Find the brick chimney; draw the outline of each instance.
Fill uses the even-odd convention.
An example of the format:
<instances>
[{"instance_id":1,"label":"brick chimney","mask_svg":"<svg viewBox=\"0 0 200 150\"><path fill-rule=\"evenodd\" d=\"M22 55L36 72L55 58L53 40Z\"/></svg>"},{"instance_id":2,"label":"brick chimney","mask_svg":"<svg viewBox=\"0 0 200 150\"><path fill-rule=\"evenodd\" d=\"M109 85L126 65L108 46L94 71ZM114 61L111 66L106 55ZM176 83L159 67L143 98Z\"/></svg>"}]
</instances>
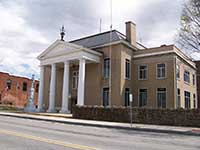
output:
<instances>
[{"instance_id":1,"label":"brick chimney","mask_svg":"<svg viewBox=\"0 0 200 150\"><path fill-rule=\"evenodd\" d=\"M136 46L136 24L130 21L129 21L127 22L126 23L126 39L134 46Z\"/></svg>"}]
</instances>

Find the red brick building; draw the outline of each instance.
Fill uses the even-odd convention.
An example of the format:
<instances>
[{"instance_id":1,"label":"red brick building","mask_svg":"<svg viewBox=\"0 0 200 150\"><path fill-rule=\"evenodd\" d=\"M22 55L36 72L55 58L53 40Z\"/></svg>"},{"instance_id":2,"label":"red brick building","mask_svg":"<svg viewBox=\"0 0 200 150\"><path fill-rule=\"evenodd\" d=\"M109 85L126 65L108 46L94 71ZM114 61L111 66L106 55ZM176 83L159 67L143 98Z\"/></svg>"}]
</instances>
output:
<instances>
[{"instance_id":1,"label":"red brick building","mask_svg":"<svg viewBox=\"0 0 200 150\"><path fill-rule=\"evenodd\" d=\"M29 92L31 87L31 83L32 83L31 79L28 79L28 78L11 75L7 74L9 73L0 72L0 104L6 104L13 105L19 107L24 107L24 106L26 103L29 96ZM39 85L39 81L36 80L34 86L35 90L34 97L34 102L36 106L37 104L38 95Z\"/></svg>"},{"instance_id":2,"label":"red brick building","mask_svg":"<svg viewBox=\"0 0 200 150\"><path fill-rule=\"evenodd\" d=\"M198 104L198 108L200 108L200 61L195 61L197 70L197 92Z\"/></svg>"}]
</instances>

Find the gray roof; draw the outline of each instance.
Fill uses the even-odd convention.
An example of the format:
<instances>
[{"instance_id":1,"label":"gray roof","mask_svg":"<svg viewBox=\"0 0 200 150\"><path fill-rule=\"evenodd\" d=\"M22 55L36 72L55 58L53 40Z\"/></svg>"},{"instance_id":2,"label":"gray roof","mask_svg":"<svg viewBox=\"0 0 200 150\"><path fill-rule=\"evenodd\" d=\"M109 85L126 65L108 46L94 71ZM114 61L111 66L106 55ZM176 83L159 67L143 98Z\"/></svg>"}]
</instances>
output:
<instances>
[{"instance_id":1,"label":"gray roof","mask_svg":"<svg viewBox=\"0 0 200 150\"><path fill-rule=\"evenodd\" d=\"M110 31L94 35L90 36L75 40L69 42L71 43L83 46L84 47L91 48L99 46L112 42L114 42L122 40L126 40L125 36L119 32L115 30L114 31L113 29L111 33ZM112 39L110 42L110 35L112 32Z\"/></svg>"},{"instance_id":2,"label":"gray roof","mask_svg":"<svg viewBox=\"0 0 200 150\"><path fill-rule=\"evenodd\" d=\"M126 40L126 36L121 33L120 32L116 30L111 30L113 31L111 32L109 31L101 33L86 37L71 41L69 42L75 44L80 45L87 48L92 48L104 45L105 44L109 44L107 43L114 42L123 40L127 42L129 41ZM137 44L137 48L139 49L143 49L145 48L142 44L138 43ZM112 35L112 40L110 40L110 36L112 32Z\"/></svg>"}]
</instances>

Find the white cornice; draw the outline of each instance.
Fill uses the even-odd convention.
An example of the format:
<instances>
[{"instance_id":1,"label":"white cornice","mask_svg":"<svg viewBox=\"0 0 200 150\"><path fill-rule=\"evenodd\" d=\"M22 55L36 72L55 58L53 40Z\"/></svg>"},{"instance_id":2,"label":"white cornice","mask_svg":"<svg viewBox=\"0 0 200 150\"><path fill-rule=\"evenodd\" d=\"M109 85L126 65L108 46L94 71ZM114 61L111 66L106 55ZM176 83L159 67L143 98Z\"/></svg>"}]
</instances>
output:
<instances>
[{"instance_id":1,"label":"white cornice","mask_svg":"<svg viewBox=\"0 0 200 150\"><path fill-rule=\"evenodd\" d=\"M156 52L143 54L134 55L133 58L137 58L146 57L160 55L165 54L174 53L174 51L173 50L169 50L169 51L160 52Z\"/></svg>"},{"instance_id":2,"label":"white cornice","mask_svg":"<svg viewBox=\"0 0 200 150\"><path fill-rule=\"evenodd\" d=\"M174 53L175 54L181 58L191 66L196 69L196 67L194 63L189 59L188 60L186 56L182 54L183 53L176 50L169 50L167 51L155 52L143 54L137 54L132 57L135 58L140 58L154 56L162 55L166 54L170 54Z\"/></svg>"}]
</instances>

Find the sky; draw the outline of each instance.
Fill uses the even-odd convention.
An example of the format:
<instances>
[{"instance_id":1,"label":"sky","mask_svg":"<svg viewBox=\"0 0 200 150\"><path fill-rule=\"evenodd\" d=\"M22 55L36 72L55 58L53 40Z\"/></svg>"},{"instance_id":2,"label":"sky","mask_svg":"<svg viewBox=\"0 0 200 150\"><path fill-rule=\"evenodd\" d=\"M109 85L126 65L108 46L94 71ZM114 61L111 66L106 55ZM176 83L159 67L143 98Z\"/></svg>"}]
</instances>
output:
<instances>
[{"instance_id":1,"label":"sky","mask_svg":"<svg viewBox=\"0 0 200 150\"><path fill-rule=\"evenodd\" d=\"M94 34L99 33L100 25L100 17L102 21L102 26L101 24L102 31L108 31L110 26L110 0L0 0L0 48L0 71L8 72L15 75L24 76L30 78L32 74L36 74L36 78L39 78L39 62L36 57L56 40L60 38L59 32L62 25L65 26L66 33L65 40L67 41ZM180 17L182 8L185 0L175 0L171 1L167 0L112 0L112 16L113 28L125 34L125 21L132 21L136 24L137 30L137 41L148 47L155 47L164 44L172 44L176 43L178 31L180 27Z\"/></svg>"}]
</instances>

